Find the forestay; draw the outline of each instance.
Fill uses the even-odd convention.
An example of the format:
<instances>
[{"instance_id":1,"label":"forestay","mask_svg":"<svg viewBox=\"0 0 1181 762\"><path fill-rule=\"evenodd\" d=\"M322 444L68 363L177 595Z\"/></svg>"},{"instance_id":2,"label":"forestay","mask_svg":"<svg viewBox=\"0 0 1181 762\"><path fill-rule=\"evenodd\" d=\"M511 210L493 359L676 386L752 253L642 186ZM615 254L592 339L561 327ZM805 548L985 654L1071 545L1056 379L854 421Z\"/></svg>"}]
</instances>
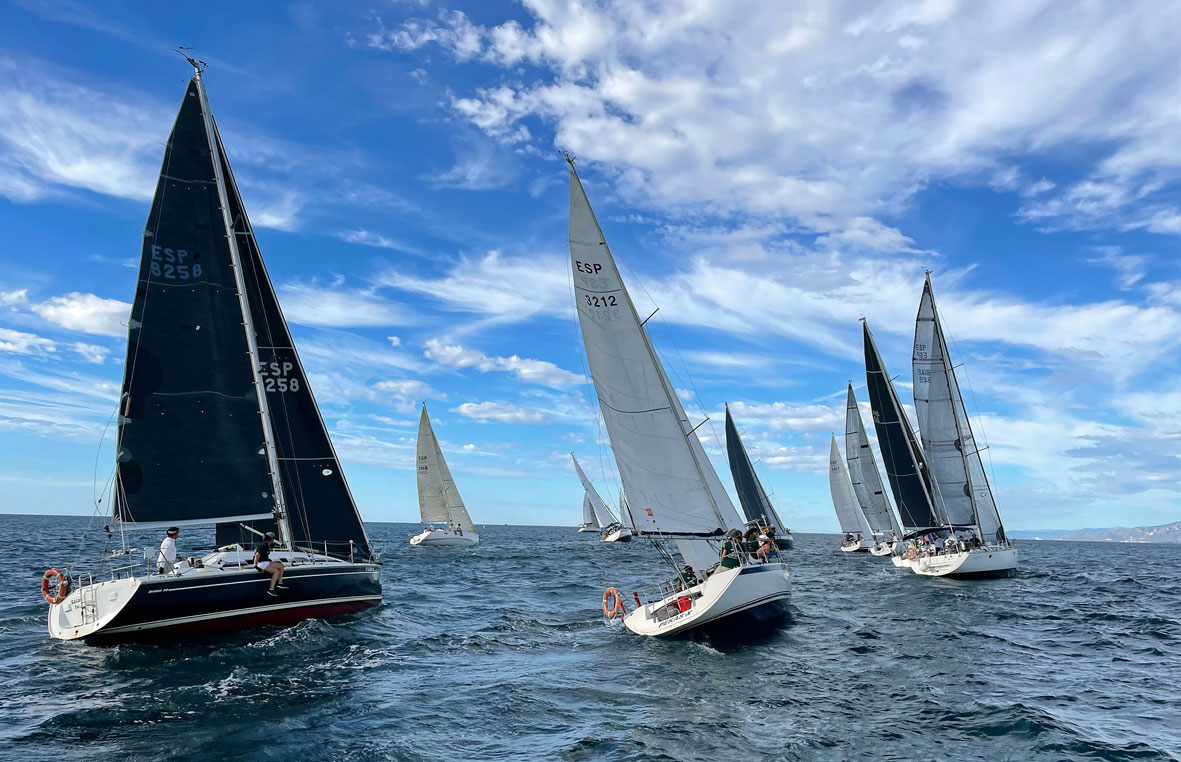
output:
<instances>
[{"instance_id":1,"label":"forestay","mask_svg":"<svg viewBox=\"0 0 1181 762\"><path fill-rule=\"evenodd\" d=\"M851 383L848 385L847 398L845 448L849 475L856 497L871 528L877 534L891 534L895 537L901 537L901 531L885 493L874 456L863 423Z\"/></svg>"},{"instance_id":2,"label":"forestay","mask_svg":"<svg viewBox=\"0 0 1181 762\"><path fill-rule=\"evenodd\" d=\"M477 530L470 518L441 451L424 404L421 415L417 444L417 481L421 520L425 522L439 522L459 525L464 532L473 533Z\"/></svg>"},{"instance_id":3,"label":"forestay","mask_svg":"<svg viewBox=\"0 0 1181 762\"><path fill-rule=\"evenodd\" d=\"M205 117L199 79L191 79L169 139L144 236L137 286L130 317L128 347L118 418L117 471L114 515L121 523L146 526L272 517L275 506L274 488L265 445L264 423L244 320L244 305L237 285L217 181L214 152Z\"/></svg>"},{"instance_id":4,"label":"forestay","mask_svg":"<svg viewBox=\"0 0 1181 762\"><path fill-rule=\"evenodd\" d=\"M847 471L845 461L838 448L835 436L831 437L829 477L830 481L830 491L842 533L861 534L864 540L872 538L872 532L860 508Z\"/></svg>"},{"instance_id":5,"label":"forestay","mask_svg":"<svg viewBox=\"0 0 1181 762\"><path fill-rule=\"evenodd\" d=\"M867 323L863 322L863 334L868 394L883 462L895 499L903 527L910 529L939 526L946 523L923 459L923 455L885 368Z\"/></svg>"},{"instance_id":6,"label":"forestay","mask_svg":"<svg viewBox=\"0 0 1181 762\"><path fill-rule=\"evenodd\" d=\"M952 524L959 525L979 524L983 538L991 542L1002 542L1001 522L966 412L943 332L928 275L924 287L917 316L913 356L914 396L923 449Z\"/></svg>"},{"instance_id":7,"label":"forestay","mask_svg":"<svg viewBox=\"0 0 1181 762\"><path fill-rule=\"evenodd\" d=\"M606 527L619 522L601 498L594 487L585 474L573 453L571 455L577 474L584 489L584 496L585 504L590 506L591 512L589 520L584 507L584 523L600 527Z\"/></svg>"},{"instance_id":8,"label":"forestay","mask_svg":"<svg viewBox=\"0 0 1181 762\"><path fill-rule=\"evenodd\" d=\"M727 454L732 475L742 510L746 517L747 521L770 522L779 537L784 537L787 533L760 481L742 441L727 404L725 408L726 419L725 424Z\"/></svg>"},{"instance_id":9,"label":"forestay","mask_svg":"<svg viewBox=\"0 0 1181 762\"><path fill-rule=\"evenodd\" d=\"M578 316L592 380L637 532L677 537L713 537L740 526L736 512L711 465L668 380L626 290L576 172L571 163L569 241ZM693 558L689 563L702 563L706 559L685 542Z\"/></svg>"}]
</instances>

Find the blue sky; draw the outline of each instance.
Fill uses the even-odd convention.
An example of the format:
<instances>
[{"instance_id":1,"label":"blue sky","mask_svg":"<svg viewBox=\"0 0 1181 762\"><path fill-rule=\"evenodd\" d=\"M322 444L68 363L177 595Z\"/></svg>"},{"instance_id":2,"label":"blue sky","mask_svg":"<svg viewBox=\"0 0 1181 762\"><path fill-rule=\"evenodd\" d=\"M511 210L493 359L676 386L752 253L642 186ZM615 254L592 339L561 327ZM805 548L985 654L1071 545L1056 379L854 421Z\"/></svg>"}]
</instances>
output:
<instances>
[{"instance_id":1,"label":"blue sky","mask_svg":"<svg viewBox=\"0 0 1181 762\"><path fill-rule=\"evenodd\" d=\"M1181 519L1180 273L1174 250L1181 232L1179 70L1173 37L1181 7L1171 3L1069 5L1052 2L571 3L561 2L206 3L196 6L0 2L0 512L91 513L95 486L111 472L111 434L99 445L117 398L135 261L163 148L190 70L170 48L182 43L207 62L209 95L272 276L364 517L414 521L416 404L425 400L462 493L476 522L577 524L582 492L566 454L573 449L607 498L617 493L578 345L566 245L567 192L561 150L571 151L640 312L661 309L648 325L691 414L713 419L698 431L724 478L721 405L728 400L764 480L789 525L804 531L836 530L826 479L829 432L843 432L844 386L850 378L865 402L858 317L866 315L906 399L913 325L924 269L930 269L976 429L988 441L1001 514L1012 529L1149 524Z\"/></svg>"}]
</instances>

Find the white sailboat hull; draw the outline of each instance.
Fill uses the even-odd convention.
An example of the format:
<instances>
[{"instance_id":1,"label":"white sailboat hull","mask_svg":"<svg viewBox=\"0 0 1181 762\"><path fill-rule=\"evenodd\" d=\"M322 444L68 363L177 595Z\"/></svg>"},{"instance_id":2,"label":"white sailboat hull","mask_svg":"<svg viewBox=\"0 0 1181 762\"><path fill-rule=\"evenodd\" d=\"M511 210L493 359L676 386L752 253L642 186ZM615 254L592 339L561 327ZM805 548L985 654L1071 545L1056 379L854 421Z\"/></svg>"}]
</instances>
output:
<instances>
[{"instance_id":1,"label":"white sailboat hull","mask_svg":"<svg viewBox=\"0 0 1181 762\"><path fill-rule=\"evenodd\" d=\"M1004 547L987 546L966 551L928 556L921 556L908 565L918 575L960 578L982 578L1011 576L1015 571L1018 561L1018 550L1014 547Z\"/></svg>"},{"instance_id":2,"label":"white sailboat hull","mask_svg":"<svg viewBox=\"0 0 1181 762\"><path fill-rule=\"evenodd\" d=\"M598 532L599 528L595 526L589 525L583 525L578 527L577 531L581 533Z\"/></svg>"},{"instance_id":3,"label":"white sailboat hull","mask_svg":"<svg viewBox=\"0 0 1181 762\"><path fill-rule=\"evenodd\" d=\"M435 529L424 531L410 539L410 545L415 546L448 547L474 546L479 544L479 536L475 533L467 533L460 535L444 530Z\"/></svg>"},{"instance_id":4,"label":"white sailboat hull","mask_svg":"<svg viewBox=\"0 0 1181 762\"><path fill-rule=\"evenodd\" d=\"M643 605L624 616L624 623L633 633L651 637L666 637L680 635L707 625L742 627L737 616L744 615L762 624L784 619L790 597L790 575L785 563L772 563L761 565L750 565L732 569L719 569L704 582L683 592L675 593L653 603ZM681 599L689 598L688 610L681 611Z\"/></svg>"},{"instance_id":5,"label":"white sailboat hull","mask_svg":"<svg viewBox=\"0 0 1181 762\"><path fill-rule=\"evenodd\" d=\"M871 550L871 546L864 541L851 543L841 542L837 544L840 551L846 553L863 552L867 552Z\"/></svg>"},{"instance_id":6,"label":"white sailboat hull","mask_svg":"<svg viewBox=\"0 0 1181 762\"><path fill-rule=\"evenodd\" d=\"M625 527L620 527L602 536L602 539L607 542L630 542L632 538L633 534L629 528Z\"/></svg>"},{"instance_id":7,"label":"white sailboat hull","mask_svg":"<svg viewBox=\"0 0 1181 762\"><path fill-rule=\"evenodd\" d=\"M895 541L883 541L869 548L870 553L875 556L882 556L889 555L893 552L895 545Z\"/></svg>"}]
</instances>

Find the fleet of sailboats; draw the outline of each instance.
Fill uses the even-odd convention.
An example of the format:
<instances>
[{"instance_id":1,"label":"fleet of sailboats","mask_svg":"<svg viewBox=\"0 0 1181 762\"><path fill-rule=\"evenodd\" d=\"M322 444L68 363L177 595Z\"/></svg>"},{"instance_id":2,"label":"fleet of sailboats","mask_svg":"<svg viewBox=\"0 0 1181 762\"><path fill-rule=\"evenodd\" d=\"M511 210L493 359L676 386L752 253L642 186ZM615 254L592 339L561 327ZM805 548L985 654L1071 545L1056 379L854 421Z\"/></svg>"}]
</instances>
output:
<instances>
[{"instance_id":1,"label":"fleet of sailboats","mask_svg":"<svg viewBox=\"0 0 1181 762\"><path fill-rule=\"evenodd\" d=\"M285 624L372 608L382 601L379 557L371 545L272 287L210 109L199 62L188 59L195 69L169 138L143 240L119 407L113 519L118 530L214 524L218 549L199 558L122 563L129 550L115 551L106 576L49 571L44 582L50 635L62 639L113 640ZM726 451L742 515L734 507L677 395L620 274L572 161L569 157L569 245L577 316L590 375L621 483L618 518L570 454L584 492L581 532L598 531L603 540L624 543L637 536L670 565L669 579L632 594L634 606L614 587L604 593L604 612L639 635L664 637L728 627L782 625L791 595L790 574L781 552L792 548L792 534L769 499L726 404ZM884 486L851 381L846 388L845 455L831 437L828 481L846 552L869 551L919 575L965 578L1007 576L1017 568L1018 550L1007 536L962 397L928 272L917 312L912 359L917 436L864 318L866 386L878 445L897 515ZM412 546L476 546L481 540L451 474L424 403L415 453L421 532L409 539ZM255 565L268 554L251 548L271 536L269 558L288 567L277 587Z\"/></svg>"}]
</instances>

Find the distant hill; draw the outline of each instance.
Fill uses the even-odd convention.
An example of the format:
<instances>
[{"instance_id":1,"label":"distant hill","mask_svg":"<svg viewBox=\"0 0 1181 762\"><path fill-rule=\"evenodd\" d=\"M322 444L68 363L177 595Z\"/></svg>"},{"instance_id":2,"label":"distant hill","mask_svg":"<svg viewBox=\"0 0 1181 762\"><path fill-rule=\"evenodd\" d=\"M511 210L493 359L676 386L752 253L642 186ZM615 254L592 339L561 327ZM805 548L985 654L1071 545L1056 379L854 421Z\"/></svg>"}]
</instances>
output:
<instances>
[{"instance_id":1,"label":"distant hill","mask_svg":"<svg viewBox=\"0 0 1181 762\"><path fill-rule=\"evenodd\" d=\"M1019 539L1125 542L1140 543L1181 543L1181 521L1158 526L1101 528L1070 530L1015 530L1007 533L1012 537Z\"/></svg>"}]
</instances>

